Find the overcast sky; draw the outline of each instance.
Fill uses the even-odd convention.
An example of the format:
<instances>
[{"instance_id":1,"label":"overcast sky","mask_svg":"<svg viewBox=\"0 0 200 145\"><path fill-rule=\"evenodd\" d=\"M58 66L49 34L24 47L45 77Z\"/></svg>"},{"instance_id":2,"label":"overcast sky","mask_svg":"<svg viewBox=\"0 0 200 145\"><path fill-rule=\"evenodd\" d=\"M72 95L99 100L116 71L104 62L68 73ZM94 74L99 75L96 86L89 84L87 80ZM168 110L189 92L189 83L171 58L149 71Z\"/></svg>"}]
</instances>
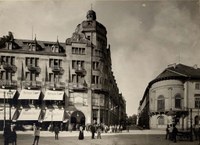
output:
<instances>
[{"instance_id":1,"label":"overcast sky","mask_svg":"<svg viewBox=\"0 0 200 145\"><path fill-rule=\"evenodd\" d=\"M14 33L14 37L19 39L32 39L32 29L34 36L36 33L37 40L56 41L58 36L59 42L65 42L66 38L71 37L77 25L86 19L86 14L89 9L91 9L91 2L93 10L97 13L97 20L107 28L107 32L108 44L111 44L112 68L120 91L123 95L127 104L127 113L129 116L137 113L139 102L142 98L148 83L161 73L169 64L180 63L192 66L197 63L200 68L199 27L198 23L199 19L199 9L197 0L159 0L155 1L149 0L145 1L139 0L141 1L103 1L81 0L69 0L55 1L51 0L41 1L13 1L0 1L0 36L7 35L9 30Z\"/></svg>"}]
</instances>

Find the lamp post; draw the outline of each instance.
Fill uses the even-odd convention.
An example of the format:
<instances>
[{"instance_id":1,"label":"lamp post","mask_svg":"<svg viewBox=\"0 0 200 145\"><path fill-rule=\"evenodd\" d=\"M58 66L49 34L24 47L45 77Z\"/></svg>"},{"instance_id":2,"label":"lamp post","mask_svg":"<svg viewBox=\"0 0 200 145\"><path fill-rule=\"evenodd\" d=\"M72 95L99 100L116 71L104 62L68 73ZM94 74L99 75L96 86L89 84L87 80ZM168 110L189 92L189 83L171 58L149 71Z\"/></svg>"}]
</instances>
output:
<instances>
[{"instance_id":1,"label":"lamp post","mask_svg":"<svg viewBox=\"0 0 200 145\"><path fill-rule=\"evenodd\" d=\"M11 90L10 89L7 93L7 95L8 95L10 100L9 107L9 122L11 122L11 100L12 94L13 94Z\"/></svg>"},{"instance_id":2,"label":"lamp post","mask_svg":"<svg viewBox=\"0 0 200 145\"><path fill-rule=\"evenodd\" d=\"M6 117L6 112L5 99L5 90L4 92L4 126L3 126L5 129Z\"/></svg>"}]
</instances>

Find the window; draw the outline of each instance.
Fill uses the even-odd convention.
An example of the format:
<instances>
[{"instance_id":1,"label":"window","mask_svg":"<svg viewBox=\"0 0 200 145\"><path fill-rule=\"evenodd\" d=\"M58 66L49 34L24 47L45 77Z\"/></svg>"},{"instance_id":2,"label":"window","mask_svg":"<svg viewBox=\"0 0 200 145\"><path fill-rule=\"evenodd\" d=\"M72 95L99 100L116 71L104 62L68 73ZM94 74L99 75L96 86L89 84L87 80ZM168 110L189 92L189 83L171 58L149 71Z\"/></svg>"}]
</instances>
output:
<instances>
[{"instance_id":1,"label":"window","mask_svg":"<svg viewBox=\"0 0 200 145\"><path fill-rule=\"evenodd\" d=\"M200 94L195 94L195 108L200 108Z\"/></svg>"},{"instance_id":2,"label":"window","mask_svg":"<svg viewBox=\"0 0 200 145\"><path fill-rule=\"evenodd\" d=\"M196 90L200 90L200 83L195 83L195 88Z\"/></svg>"},{"instance_id":3,"label":"window","mask_svg":"<svg viewBox=\"0 0 200 145\"><path fill-rule=\"evenodd\" d=\"M175 108L181 108L181 98L180 94L177 94L175 97Z\"/></svg>"},{"instance_id":4,"label":"window","mask_svg":"<svg viewBox=\"0 0 200 145\"><path fill-rule=\"evenodd\" d=\"M85 48L72 47L72 54L83 55L85 54Z\"/></svg>"},{"instance_id":5,"label":"window","mask_svg":"<svg viewBox=\"0 0 200 145\"><path fill-rule=\"evenodd\" d=\"M158 125L164 125L164 116L159 116L158 119Z\"/></svg>"},{"instance_id":6,"label":"window","mask_svg":"<svg viewBox=\"0 0 200 145\"><path fill-rule=\"evenodd\" d=\"M160 111L164 111L165 109L165 101L164 96L160 95L158 98L157 103L157 110Z\"/></svg>"},{"instance_id":7,"label":"window","mask_svg":"<svg viewBox=\"0 0 200 145\"><path fill-rule=\"evenodd\" d=\"M97 76L93 75L92 78L92 84L99 84L99 76Z\"/></svg>"},{"instance_id":8,"label":"window","mask_svg":"<svg viewBox=\"0 0 200 145\"><path fill-rule=\"evenodd\" d=\"M75 74L72 74L72 82L75 83L77 82L77 78Z\"/></svg>"},{"instance_id":9,"label":"window","mask_svg":"<svg viewBox=\"0 0 200 145\"><path fill-rule=\"evenodd\" d=\"M99 68L99 62L93 62L93 66L92 64L93 68L93 70L98 70Z\"/></svg>"},{"instance_id":10,"label":"window","mask_svg":"<svg viewBox=\"0 0 200 145\"><path fill-rule=\"evenodd\" d=\"M94 106L98 106L99 104L99 100L98 96L94 95L92 99L92 103Z\"/></svg>"},{"instance_id":11,"label":"window","mask_svg":"<svg viewBox=\"0 0 200 145\"><path fill-rule=\"evenodd\" d=\"M72 60L72 69L77 69L79 65L82 69L84 69L85 62L84 61L76 60Z\"/></svg>"},{"instance_id":12,"label":"window","mask_svg":"<svg viewBox=\"0 0 200 145\"><path fill-rule=\"evenodd\" d=\"M38 66L39 62L39 58L34 58L30 57L32 58L27 57L25 60L26 67L27 66L31 65L34 66Z\"/></svg>"}]
</instances>

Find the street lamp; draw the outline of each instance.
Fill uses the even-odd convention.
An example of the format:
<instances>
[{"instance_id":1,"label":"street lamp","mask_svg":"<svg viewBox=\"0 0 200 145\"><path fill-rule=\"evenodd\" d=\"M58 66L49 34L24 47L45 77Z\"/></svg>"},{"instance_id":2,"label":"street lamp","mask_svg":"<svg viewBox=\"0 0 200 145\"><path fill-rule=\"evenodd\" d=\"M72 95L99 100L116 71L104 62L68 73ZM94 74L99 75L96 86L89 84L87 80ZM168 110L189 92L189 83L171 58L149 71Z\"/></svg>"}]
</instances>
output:
<instances>
[{"instance_id":1,"label":"street lamp","mask_svg":"<svg viewBox=\"0 0 200 145\"><path fill-rule=\"evenodd\" d=\"M9 122L11 122L11 101L12 97L11 99L13 93L9 88L9 92L8 90L7 95L8 95L10 100L9 107Z\"/></svg>"},{"instance_id":2,"label":"street lamp","mask_svg":"<svg viewBox=\"0 0 200 145\"><path fill-rule=\"evenodd\" d=\"M6 104L5 106L6 102L5 98L6 100L6 94L5 90L4 90L3 95L4 93L4 123L3 127L5 128L6 120ZM3 89L5 89L5 86L2 86L2 90Z\"/></svg>"}]
</instances>

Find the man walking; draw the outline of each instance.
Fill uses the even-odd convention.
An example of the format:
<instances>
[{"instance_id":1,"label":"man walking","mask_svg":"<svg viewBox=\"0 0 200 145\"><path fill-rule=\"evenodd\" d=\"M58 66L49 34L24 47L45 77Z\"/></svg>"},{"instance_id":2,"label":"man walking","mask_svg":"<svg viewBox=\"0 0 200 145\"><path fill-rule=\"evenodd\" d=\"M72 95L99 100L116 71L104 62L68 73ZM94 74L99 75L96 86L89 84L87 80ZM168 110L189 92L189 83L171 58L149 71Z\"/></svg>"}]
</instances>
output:
<instances>
[{"instance_id":1,"label":"man walking","mask_svg":"<svg viewBox=\"0 0 200 145\"><path fill-rule=\"evenodd\" d=\"M60 128L56 125L54 129L55 135L55 140L58 140L59 129Z\"/></svg>"},{"instance_id":2,"label":"man walking","mask_svg":"<svg viewBox=\"0 0 200 145\"><path fill-rule=\"evenodd\" d=\"M94 139L95 133L96 130L94 125L92 123L90 130L91 128L92 138L93 139Z\"/></svg>"},{"instance_id":3,"label":"man walking","mask_svg":"<svg viewBox=\"0 0 200 145\"><path fill-rule=\"evenodd\" d=\"M35 145L36 142L36 145L38 145L39 140L40 136L40 127L38 126L37 125L34 129L34 138L33 145Z\"/></svg>"}]
</instances>

